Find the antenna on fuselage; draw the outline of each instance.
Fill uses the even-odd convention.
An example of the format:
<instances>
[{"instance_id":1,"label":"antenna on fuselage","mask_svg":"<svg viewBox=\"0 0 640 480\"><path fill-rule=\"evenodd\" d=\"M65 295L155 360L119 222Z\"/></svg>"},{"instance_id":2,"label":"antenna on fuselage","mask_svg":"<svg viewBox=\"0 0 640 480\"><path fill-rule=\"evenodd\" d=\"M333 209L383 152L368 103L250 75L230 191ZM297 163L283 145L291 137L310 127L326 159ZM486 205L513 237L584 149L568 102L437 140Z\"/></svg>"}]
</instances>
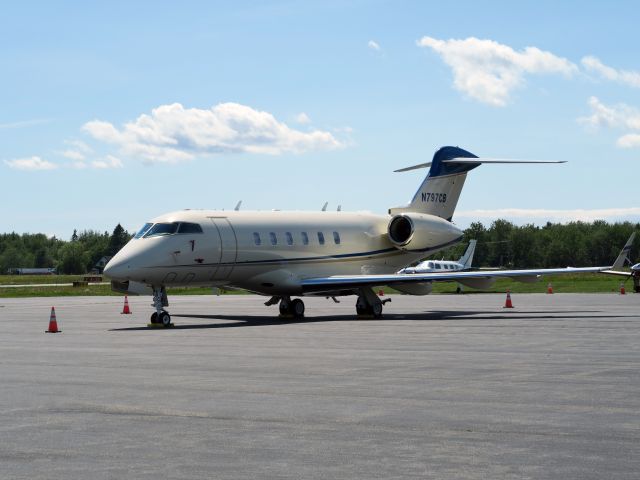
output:
<instances>
[{"instance_id":1,"label":"antenna on fuselage","mask_svg":"<svg viewBox=\"0 0 640 480\"><path fill-rule=\"evenodd\" d=\"M322 211L324 211L322 212L326 211L328 205L328 201L327 203L326 201L321 210Z\"/></svg>"},{"instance_id":2,"label":"antenna on fuselage","mask_svg":"<svg viewBox=\"0 0 640 480\"><path fill-rule=\"evenodd\" d=\"M240 200L236 205L234 209L235 211L239 211L240 209L241 203L242 205L242 200Z\"/></svg>"}]
</instances>

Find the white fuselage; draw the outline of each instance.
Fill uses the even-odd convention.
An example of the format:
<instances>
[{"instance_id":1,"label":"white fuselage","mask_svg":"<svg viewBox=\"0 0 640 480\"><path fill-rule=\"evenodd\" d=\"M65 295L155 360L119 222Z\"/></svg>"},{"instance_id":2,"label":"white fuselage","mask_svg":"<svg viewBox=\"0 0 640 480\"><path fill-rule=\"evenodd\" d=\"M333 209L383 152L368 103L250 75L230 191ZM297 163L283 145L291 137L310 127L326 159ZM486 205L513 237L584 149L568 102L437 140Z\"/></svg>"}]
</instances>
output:
<instances>
[{"instance_id":1,"label":"white fuselage","mask_svg":"<svg viewBox=\"0 0 640 480\"><path fill-rule=\"evenodd\" d=\"M454 224L437 217L429 218L428 228L421 237L423 244L416 248L401 248L392 243L388 235L390 216L367 213L332 212L273 212L186 210L170 213L153 219L150 223L188 222L202 226L202 233L180 233L134 238L111 260L105 269L105 274L115 280L139 282L151 286L205 285L238 287L265 294L299 295L303 293L300 286L300 279L338 275L381 274L393 273L413 262L459 241L462 233Z\"/></svg>"}]
</instances>

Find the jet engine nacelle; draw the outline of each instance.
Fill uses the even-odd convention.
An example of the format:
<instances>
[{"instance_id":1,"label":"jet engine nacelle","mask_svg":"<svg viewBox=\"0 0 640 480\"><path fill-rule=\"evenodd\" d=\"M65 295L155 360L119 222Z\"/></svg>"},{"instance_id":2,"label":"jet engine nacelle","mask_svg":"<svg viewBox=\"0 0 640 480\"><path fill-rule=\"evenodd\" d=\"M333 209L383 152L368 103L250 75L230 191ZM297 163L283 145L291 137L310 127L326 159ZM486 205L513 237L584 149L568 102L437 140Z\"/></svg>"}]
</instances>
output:
<instances>
[{"instance_id":1,"label":"jet engine nacelle","mask_svg":"<svg viewBox=\"0 0 640 480\"><path fill-rule=\"evenodd\" d=\"M442 218L431 215L409 212L393 216L389 222L388 227L388 237L395 247L402 250L413 251L436 249L441 248L453 242L461 237L463 232L450 222Z\"/></svg>"},{"instance_id":2,"label":"jet engine nacelle","mask_svg":"<svg viewBox=\"0 0 640 480\"><path fill-rule=\"evenodd\" d=\"M492 288L495 283L496 279L493 277L481 277L479 278L465 278L457 279L456 281L461 284L474 289L486 290Z\"/></svg>"},{"instance_id":3,"label":"jet engine nacelle","mask_svg":"<svg viewBox=\"0 0 640 480\"><path fill-rule=\"evenodd\" d=\"M432 282L421 282L417 283L411 282L395 284L394 283L393 288L401 292L406 294L420 296L427 295L432 292L433 287Z\"/></svg>"},{"instance_id":4,"label":"jet engine nacelle","mask_svg":"<svg viewBox=\"0 0 640 480\"><path fill-rule=\"evenodd\" d=\"M116 292L123 293L129 295L153 295L153 290L148 286L142 283L137 282L133 281L119 281L111 280L111 289Z\"/></svg>"}]
</instances>

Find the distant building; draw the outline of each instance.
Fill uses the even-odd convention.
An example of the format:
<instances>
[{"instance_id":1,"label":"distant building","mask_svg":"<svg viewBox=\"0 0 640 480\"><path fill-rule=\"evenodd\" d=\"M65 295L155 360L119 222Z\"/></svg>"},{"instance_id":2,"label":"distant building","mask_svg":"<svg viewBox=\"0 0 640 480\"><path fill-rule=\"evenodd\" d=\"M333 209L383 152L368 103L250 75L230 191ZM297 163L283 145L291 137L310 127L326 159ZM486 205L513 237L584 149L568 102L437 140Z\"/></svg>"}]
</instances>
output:
<instances>
[{"instance_id":1,"label":"distant building","mask_svg":"<svg viewBox=\"0 0 640 480\"><path fill-rule=\"evenodd\" d=\"M109 261L112 257L113 256L104 256L98 260L94 266L91 271L91 273L98 274L102 274L104 269L104 268Z\"/></svg>"}]
</instances>

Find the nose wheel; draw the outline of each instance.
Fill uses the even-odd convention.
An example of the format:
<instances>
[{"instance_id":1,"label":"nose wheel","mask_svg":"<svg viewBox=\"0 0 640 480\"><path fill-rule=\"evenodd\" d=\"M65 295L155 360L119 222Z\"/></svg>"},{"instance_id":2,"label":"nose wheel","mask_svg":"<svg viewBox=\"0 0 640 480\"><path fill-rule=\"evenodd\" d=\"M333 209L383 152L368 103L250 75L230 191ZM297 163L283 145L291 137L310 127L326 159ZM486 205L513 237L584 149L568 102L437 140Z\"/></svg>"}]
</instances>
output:
<instances>
[{"instance_id":1,"label":"nose wheel","mask_svg":"<svg viewBox=\"0 0 640 480\"><path fill-rule=\"evenodd\" d=\"M153 302L152 306L157 310L150 316L150 324L147 326L154 327L163 327L167 328L173 326L170 314L162 307L169 306L165 288L163 287L153 287Z\"/></svg>"}]
</instances>

